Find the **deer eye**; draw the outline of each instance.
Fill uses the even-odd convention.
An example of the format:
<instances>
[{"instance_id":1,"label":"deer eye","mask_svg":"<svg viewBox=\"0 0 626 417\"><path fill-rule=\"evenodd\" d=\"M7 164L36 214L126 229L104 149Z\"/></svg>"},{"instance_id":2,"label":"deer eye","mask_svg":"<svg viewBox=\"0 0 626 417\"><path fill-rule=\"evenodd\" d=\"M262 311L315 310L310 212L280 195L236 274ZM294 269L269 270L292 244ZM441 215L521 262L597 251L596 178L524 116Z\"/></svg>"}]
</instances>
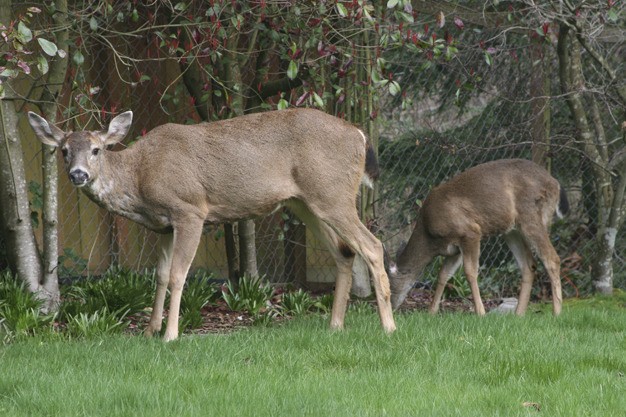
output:
<instances>
[{"instance_id":1,"label":"deer eye","mask_svg":"<svg viewBox=\"0 0 626 417\"><path fill-rule=\"evenodd\" d=\"M62 148L61 152L62 152L63 157L67 157L68 153L68 149L66 148Z\"/></svg>"},{"instance_id":2,"label":"deer eye","mask_svg":"<svg viewBox=\"0 0 626 417\"><path fill-rule=\"evenodd\" d=\"M100 148L95 148L93 149L92 150L92 154L93 156L97 156L100 152Z\"/></svg>"}]
</instances>

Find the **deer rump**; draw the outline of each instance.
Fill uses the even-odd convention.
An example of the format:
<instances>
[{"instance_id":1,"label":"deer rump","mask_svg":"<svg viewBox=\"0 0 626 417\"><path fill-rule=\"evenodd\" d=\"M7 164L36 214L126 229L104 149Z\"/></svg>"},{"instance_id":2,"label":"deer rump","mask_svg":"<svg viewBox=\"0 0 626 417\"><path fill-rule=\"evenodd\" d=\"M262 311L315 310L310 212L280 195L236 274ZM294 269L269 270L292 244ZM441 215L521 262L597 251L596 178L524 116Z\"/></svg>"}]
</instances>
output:
<instances>
[{"instance_id":1,"label":"deer rump","mask_svg":"<svg viewBox=\"0 0 626 417\"><path fill-rule=\"evenodd\" d=\"M551 281L554 314L558 315L561 309L560 260L550 241L548 230L555 214L561 218L568 210L567 196L557 181L544 169L531 161L520 159L503 159L482 164L471 168L433 189L419 210L414 229L407 245L399 255L391 273L392 304L395 309L402 303L414 283L435 256L445 256L430 309L433 314L438 311L441 297L447 281L462 264L471 289L475 312L481 315L485 313L477 283L481 238L492 235L502 235L513 253L522 273L522 282L516 314L523 315L528 305L535 269L533 251L538 256L546 268Z\"/></svg>"}]
</instances>

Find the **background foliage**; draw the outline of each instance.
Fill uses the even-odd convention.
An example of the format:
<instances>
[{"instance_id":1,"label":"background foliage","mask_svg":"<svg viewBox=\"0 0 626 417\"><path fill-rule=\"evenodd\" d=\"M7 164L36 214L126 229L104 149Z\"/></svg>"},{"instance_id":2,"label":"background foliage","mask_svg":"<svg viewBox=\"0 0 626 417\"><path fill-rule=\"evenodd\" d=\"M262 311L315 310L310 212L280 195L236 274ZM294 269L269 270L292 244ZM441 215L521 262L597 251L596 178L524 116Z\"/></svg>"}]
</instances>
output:
<instances>
[{"instance_id":1,"label":"background foliage","mask_svg":"<svg viewBox=\"0 0 626 417\"><path fill-rule=\"evenodd\" d=\"M70 25L56 25L57 2L38 7L14 4L14 20L5 25L3 76L18 80L20 115L34 108L33 94L46 87L49 64L65 56L71 58L60 95L55 98L60 124L67 129L101 128L112 115L129 108L137 115L128 144L151 128L169 121L188 123L221 119L248 112L299 106L316 106L363 126L378 147L382 173L376 196L364 194L364 201L375 202L373 213L362 204L363 218L393 255L407 238L416 208L434 185L477 163L508 157L539 158L565 186L574 209L567 221L554 227L553 239L564 262L565 291L574 294L592 291L590 274L599 226L598 190L594 184L593 163L582 150L559 84L556 42L560 15L546 21L549 2L534 10L526 2L490 3L484 11L499 21L481 21L471 12L474 2L460 2L467 8L449 9L449 3L432 7L432 1L417 5L407 1L291 2L272 1L216 2L69 2ZM154 266L156 240L151 233L97 211L68 185L62 176L59 202L61 215L60 264L58 271L62 278L104 273L111 265L140 270ZM332 261L312 238L295 237L300 224L285 212L257 221L255 241L259 273L271 281L289 281L302 274L319 281L333 281ZM497 294L515 293L517 283L511 257L495 239L484 244L481 261L483 285ZM623 68L623 25L619 25L624 6L610 2L605 7L595 3L584 12L601 16L603 27L622 29L621 38L598 43L618 67ZM218 226L209 230L194 265L226 275L225 230ZM610 96L600 105L598 116L607 122L605 135L616 148L620 142L619 117ZM619 233L613 258L616 287L626 287L625 240ZM40 230L40 178L36 168L29 170L33 225ZM18 124L30 167L38 167L39 149L27 124ZM591 87L601 87L605 76L596 65L587 77ZM294 248L306 243L306 262L294 261ZM69 30L67 41L55 42L61 30Z\"/></svg>"}]
</instances>

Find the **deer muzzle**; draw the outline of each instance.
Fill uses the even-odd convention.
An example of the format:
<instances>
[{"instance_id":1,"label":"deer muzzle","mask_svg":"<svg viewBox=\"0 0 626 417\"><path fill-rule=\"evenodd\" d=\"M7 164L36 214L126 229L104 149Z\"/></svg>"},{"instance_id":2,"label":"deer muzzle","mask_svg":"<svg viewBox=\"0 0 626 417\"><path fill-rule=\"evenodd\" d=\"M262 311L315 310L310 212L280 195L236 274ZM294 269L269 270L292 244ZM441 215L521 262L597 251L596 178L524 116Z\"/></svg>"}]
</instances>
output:
<instances>
[{"instance_id":1,"label":"deer muzzle","mask_svg":"<svg viewBox=\"0 0 626 417\"><path fill-rule=\"evenodd\" d=\"M88 173L87 172L80 169L77 169L73 170L69 173L69 177L74 186L79 187L84 186L89 181L90 177Z\"/></svg>"}]
</instances>

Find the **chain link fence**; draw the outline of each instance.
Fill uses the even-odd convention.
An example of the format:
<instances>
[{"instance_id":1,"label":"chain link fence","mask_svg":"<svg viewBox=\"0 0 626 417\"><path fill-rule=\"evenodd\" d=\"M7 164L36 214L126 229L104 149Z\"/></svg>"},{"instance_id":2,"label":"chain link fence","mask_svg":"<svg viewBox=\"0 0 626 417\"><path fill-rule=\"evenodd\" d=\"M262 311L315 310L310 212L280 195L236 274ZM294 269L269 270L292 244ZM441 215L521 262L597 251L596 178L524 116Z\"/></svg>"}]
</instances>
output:
<instances>
[{"instance_id":1,"label":"chain link fence","mask_svg":"<svg viewBox=\"0 0 626 417\"><path fill-rule=\"evenodd\" d=\"M568 217L553 227L552 239L563 261L564 292L570 295L591 290L589 273L596 208L592 196L594 188L588 162L576 146L568 109L563 99L557 98L559 88L556 57L548 57L540 79L542 89L550 94L532 94L538 68L533 63L531 45L521 43L490 64L485 62L485 52L479 48L462 51L456 59L442 66L419 67L413 59L397 60L398 79L413 98L413 106L402 110L393 96L381 99L379 159L382 173L379 182L372 227L393 257L411 233L416 208L432 187L474 165L495 159L512 157L531 159L539 149L552 173L566 189L573 209ZM61 262L59 272L61 278L89 274L100 274L113 264L140 271L156 266L158 235L103 211L72 187L61 172L59 189ZM170 85L161 72L173 70L166 65L147 64L143 70L150 82L136 85L115 81L106 54L97 55L86 72L101 82L102 107L119 112L131 108L135 114L133 137L140 137L143 132L168 121L189 122L187 116L193 109L182 84ZM255 222L259 272L275 283L296 279L312 282L334 282L334 264L327 251L286 212L278 212ZM512 256L499 239L491 238L484 241L481 256L481 284L499 295L516 289L520 279ZM223 226L217 225L207 229L193 265L225 278L228 274ZM40 193L39 146L26 122L21 120L27 162L33 200ZM616 287L626 287L626 239L618 234L614 267ZM462 88L469 77L467 67L481 76L478 88L472 91ZM546 137L538 142L537 123L542 127ZM164 98L155 103L155 90ZM537 122L547 114L548 122ZM92 121L89 128L100 128ZM66 99L81 100L77 95Z\"/></svg>"}]
</instances>

